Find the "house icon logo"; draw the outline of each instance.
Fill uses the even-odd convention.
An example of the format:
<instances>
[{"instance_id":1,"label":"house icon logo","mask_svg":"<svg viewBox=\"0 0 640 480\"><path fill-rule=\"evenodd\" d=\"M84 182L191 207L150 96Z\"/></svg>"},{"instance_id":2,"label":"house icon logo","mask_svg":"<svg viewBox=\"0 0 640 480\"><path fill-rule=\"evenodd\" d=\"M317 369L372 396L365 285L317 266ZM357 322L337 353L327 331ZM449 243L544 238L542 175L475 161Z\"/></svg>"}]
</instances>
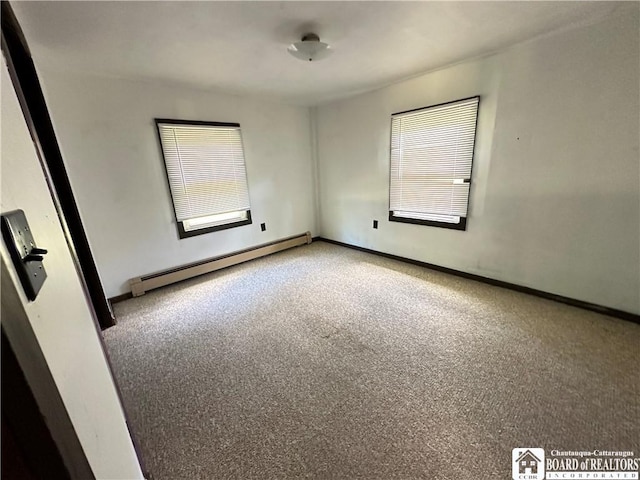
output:
<instances>
[{"instance_id":1,"label":"house icon logo","mask_svg":"<svg viewBox=\"0 0 640 480\"><path fill-rule=\"evenodd\" d=\"M512 450L512 478L515 480L543 480L545 475L544 467L545 455L544 449L538 448L516 448Z\"/></svg>"}]
</instances>

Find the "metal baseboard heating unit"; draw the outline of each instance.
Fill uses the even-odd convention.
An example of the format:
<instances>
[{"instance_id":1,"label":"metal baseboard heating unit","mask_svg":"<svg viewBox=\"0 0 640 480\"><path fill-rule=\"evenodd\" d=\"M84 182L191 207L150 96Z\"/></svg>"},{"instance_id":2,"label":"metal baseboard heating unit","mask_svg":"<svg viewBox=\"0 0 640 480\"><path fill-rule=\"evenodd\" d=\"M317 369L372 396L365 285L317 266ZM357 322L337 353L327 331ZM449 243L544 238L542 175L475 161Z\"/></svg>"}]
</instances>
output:
<instances>
[{"instance_id":1,"label":"metal baseboard heating unit","mask_svg":"<svg viewBox=\"0 0 640 480\"><path fill-rule=\"evenodd\" d=\"M134 297L141 296L148 291L211 272L298 246L311 243L312 239L310 231L303 234L226 255L179 267L131 279L129 283Z\"/></svg>"}]
</instances>

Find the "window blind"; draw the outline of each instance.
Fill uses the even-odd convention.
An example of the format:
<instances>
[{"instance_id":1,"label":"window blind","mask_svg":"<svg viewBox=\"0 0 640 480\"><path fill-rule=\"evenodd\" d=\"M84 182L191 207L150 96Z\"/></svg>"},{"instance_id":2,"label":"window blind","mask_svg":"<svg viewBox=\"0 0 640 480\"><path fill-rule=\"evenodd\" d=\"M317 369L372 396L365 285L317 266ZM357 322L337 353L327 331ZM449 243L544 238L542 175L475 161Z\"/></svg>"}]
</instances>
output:
<instances>
[{"instance_id":1,"label":"window blind","mask_svg":"<svg viewBox=\"0 0 640 480\"><path fill-rule=\"evenodd\" d=\"M250 210L250 204L240 126L236 124L231 124L222 126L157 123L165 161L177 221L181 222L200 217Z\"/></svg>"},{"instance_id":2,"label":"window blind","mask_svg":"<svg viewBox=\"0 0 640 480\"><path fill-rule=\"evenodd\" d=\"M393 115L391 131L390 208L392 215L409 218L456 223L462 217L466 217L474 146L479 96L441 105Z\"/></svg>"}]
</instances>

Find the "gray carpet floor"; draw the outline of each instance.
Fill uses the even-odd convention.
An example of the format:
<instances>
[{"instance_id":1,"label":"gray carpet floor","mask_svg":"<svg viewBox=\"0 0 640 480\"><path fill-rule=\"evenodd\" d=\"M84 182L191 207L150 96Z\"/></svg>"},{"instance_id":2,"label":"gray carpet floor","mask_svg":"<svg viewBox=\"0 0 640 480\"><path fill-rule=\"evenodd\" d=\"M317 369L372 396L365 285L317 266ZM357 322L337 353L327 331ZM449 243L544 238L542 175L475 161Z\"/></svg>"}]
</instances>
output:
<instances>
[{"instance_id":1,"label":"gray carpet floor","mask_svg":"<svg viewBox=\"0 0 640 480\"><path fill-rule=\"evenodd\" d=\"M511 450L519 446L567 450L640 450L640 325L322 242L314 243L171 286L115 305L119 324L103 333L142 456L152 479L274 479L297 478L344 479L511 479Z\"/></svg>"}]
</instances>

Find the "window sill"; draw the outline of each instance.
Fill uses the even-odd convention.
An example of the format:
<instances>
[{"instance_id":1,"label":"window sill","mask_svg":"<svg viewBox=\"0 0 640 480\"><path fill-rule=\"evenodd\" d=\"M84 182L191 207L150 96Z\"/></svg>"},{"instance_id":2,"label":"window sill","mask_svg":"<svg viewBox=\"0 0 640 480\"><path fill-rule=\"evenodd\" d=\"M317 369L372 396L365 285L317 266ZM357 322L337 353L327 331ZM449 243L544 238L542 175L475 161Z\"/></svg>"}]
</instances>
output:
<instances>
[{"instance_id":1,"label":"window sill","mask_svg":"<svg viewBox=\"0 0 640 480\"><path fill-rule=\"evenodd\" d=\"M196 236L213 232L252 224L251 212L247 210L247 218L243 220L220 225L213 226L197 229L187 231L185 230L182 222L177 222L178 235L180 239L188 238Z\"/></svg>"},{"instance_id":2,"label":"window sill","mask_svg":"<svg viewBox=\"0 0 640 480\"><path fill-rule=\"evenodd\" d=\"M466 217L461 217L459 223L440 222L438 221L418 219L404 217L394 216L390 210L389 215L389 221L395 222L412 224L430 226L449 229L464 231L466 230L467 221Z\"/></svg>"}]
</instances>

